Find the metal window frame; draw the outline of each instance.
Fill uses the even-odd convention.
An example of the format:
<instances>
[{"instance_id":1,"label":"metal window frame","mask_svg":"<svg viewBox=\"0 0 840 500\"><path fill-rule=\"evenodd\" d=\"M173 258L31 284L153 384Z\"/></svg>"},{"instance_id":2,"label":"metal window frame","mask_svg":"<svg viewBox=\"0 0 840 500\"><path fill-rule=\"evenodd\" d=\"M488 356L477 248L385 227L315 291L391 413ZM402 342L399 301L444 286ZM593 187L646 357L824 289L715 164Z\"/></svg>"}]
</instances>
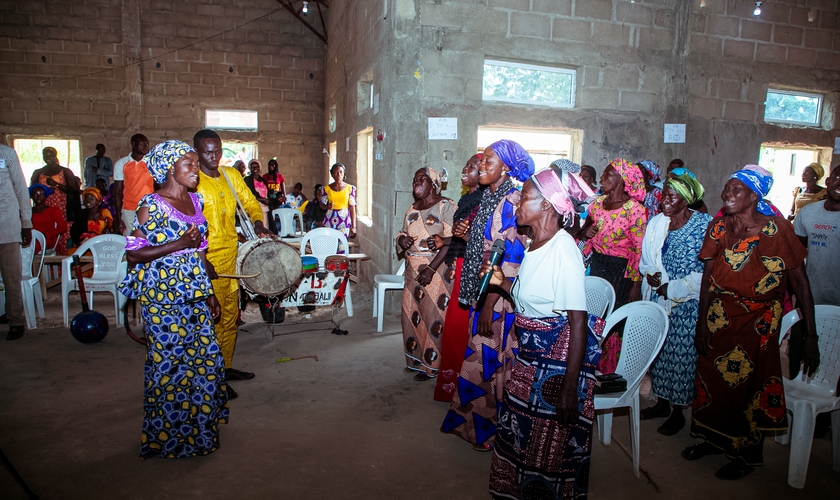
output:
<instances>
[{"instance_id":1,"label":"metal window frame","mask_svg":"<svg viewBox=\"0 0 840 500\"><path fill-rule=\"evenodd\" d=\"M550 102L521 99L502 98L490 96L485 96L482 90L482 100L487 101L503 102L560 108L574 108L576 99L577 75L577 70L573 69L555 67L505 61L493 59L485 59L483 65L483 70L487 65L494 66L511 67L550 73L558 73L570 75L572 79L571 92L571 101L567 103ZM482 76L482 84L484 80L484 70Z\"/></svg>"},{"instance_id":2,"label":"metal window frame","mask_svg":"<svg viewBox=\"0 0 840 500\"><path fill-rule=\"evenodd\" d=\"M245 132L259 132L259 110L235 109L205 109L205 128L213 130L225 130ZM210 126L208 123L208 113L212 112L225 113L251 113L255 114L257 118L255 127L241 127L225 125L223 126Z\"/></svg>"},{"instance_id":3,"label":"metal window frame","mask_svg":"<svg viewBox=\"0 0 840 500\"><path fill-rule=\"evenodd\" d=\"M820 128L822 119L822 110L825 97L823 94L789 90L785 90L773 88L768 88L764 103L765 105L764 120L766 123L781 124L797 125ZM817 113L816 122L810 122L794 120L785 120L770 118L767 117L767 110L766 106L767 98L771 93L814 98L818 99Z\"/></svg>"}]
</instances>

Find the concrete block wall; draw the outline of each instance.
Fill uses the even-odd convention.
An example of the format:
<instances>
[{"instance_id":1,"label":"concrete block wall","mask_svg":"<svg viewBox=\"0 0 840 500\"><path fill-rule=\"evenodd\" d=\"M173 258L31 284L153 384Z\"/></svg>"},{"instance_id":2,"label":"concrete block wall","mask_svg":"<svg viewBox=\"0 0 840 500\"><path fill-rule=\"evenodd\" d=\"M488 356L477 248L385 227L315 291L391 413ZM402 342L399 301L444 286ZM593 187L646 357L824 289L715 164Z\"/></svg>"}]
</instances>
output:
<instances>
[{"instance_id":1,"label":"concrete block wall","mask_svg":"<svg viewBox=\"0 0 840 500\"><path fill-rule=\"evenodd\" d=\"M147 135L152 143L173 138L191 142L193 134L204 126L205 109L258 110L260 131L254 133L219 131L223 139L256 142L264 172L268 158L276 156L286 180L310 186L321 181L322 135L324 120L325 44L273 0L78 0L71 2L33 0L0 2L0 122L5 143L18 136L56 136L80 139L83 158L94 153L94 144L103 142L114 160L130 152L129 137L138 131Z\"/></svg>"},{"instance_id":2,"label":"concrete block wall","mask_svg":"<svg viewBox=\"0 0 840 500\"><path fill-rule=\"evenodd\" d=\"M613 158L621 156L634 161L650 158L664 166L674 157L682 157L707 186L710 209L719 208L718 192L734 166L757 162L760 145L765 142L831 147L839 129L835 115L836 92L840 85L840 5L832 0L776 0L764 3L761 16L753 16L754 2L727 0L707 0L705 8L684 0L483 0L333 0L331 9L352 16L368 13L364 22L342 22L345 45L328 47L326 108L333 102L355 111L355 80L374 67L387 108L377 118L339 117L340 139L373 124L392 134L386 142L380 180L373 190L382 203L394 203L391 233L371 235L391 258L374 259L372 266L382 272L393 271L392 231L410 201L409 182L414 170L424 164L457 172L476 149L476 128L487 126L582 131L580 159L600 170ZM576 107L569 109L482 102L482 71L485 57L577 69ZM763 102L770 85L821 92L826 95L825 118L820 128L782 127L763 123ZM432 116L458 117L458 141L426 141L426 118ZM687 144L663 144L664 123L686 123ZM448 196L457 198L457 176L453 176ZM381 14L385 5L389 15L370 18L370 13ZM815 21L807 21L811 8L817 11ZM371 35L386 32L384 39Z\"/></svg>"}]
</instances>

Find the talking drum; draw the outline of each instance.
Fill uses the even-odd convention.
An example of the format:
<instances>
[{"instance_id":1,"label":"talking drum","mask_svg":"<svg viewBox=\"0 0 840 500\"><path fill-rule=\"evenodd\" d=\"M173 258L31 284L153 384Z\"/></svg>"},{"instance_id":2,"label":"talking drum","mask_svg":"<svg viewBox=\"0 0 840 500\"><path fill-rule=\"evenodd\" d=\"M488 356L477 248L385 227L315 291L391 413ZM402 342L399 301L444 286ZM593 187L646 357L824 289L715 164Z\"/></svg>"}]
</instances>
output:
<instances>
[{"instance_id":1,"label":"talking drum","mask_svg":"<svg viewBox=\"0 0 840 500\"><path fill-rule=\"evenodd\" d=\"M238 250L236 265L236 275L258 275L253 277L241 279L240 283L244 289L252 294L273 297L285 295L297 281L301 274L302 265L301 258L297 250L277 239L269 238L260 238L247 241L241 245Z\"/></svg>"}]
</instances>

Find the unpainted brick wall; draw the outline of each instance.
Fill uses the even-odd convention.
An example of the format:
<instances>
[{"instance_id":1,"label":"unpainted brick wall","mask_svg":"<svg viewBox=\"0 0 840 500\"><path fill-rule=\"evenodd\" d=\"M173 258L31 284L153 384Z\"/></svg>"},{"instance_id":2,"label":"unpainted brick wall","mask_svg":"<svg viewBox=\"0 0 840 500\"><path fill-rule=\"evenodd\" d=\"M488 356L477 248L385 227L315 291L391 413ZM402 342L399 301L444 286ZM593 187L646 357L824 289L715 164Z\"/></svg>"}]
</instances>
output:
<instances>
[{"instance_id":1,"label":"unpainted brick wall","mask_svg":"<svg viewBox=\"0 0 840 500\"><path fill-rule=\"evenodd\" d=\"M222 139L256 142L265 173L267 160L276 155L289 188L298 180L308 187L322 180L322 144L324 116L324 43L274 0L76 0L71 2L36 0L19 1L5 0L0 2L0 119L4 143L11 144L14 137L51 136L80 139L83 158L94 153L94 145L102 141L108 148L108 156L115 160L129 153L129 136L141 131L153 142L175 138L191 142L194 132L204 127L205 109L258 110L260 131L253 133L220 131Z\"/></svg>"}]
</instances>

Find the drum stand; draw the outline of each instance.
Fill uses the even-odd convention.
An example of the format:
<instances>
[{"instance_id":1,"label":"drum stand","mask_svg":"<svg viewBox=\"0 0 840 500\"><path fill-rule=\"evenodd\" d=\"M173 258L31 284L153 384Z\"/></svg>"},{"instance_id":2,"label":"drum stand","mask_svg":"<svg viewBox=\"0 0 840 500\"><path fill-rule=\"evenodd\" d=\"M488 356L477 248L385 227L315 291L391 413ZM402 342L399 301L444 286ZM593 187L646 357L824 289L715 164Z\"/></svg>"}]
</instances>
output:
<instances>
[{"instance_id":1,"label":"drum stand","mask_svg":"<svg viewBox=\"0 0 840 500\"><path fill-rule=\"evenodd\" d=\"M16 470L12 464L2 451L0 449L0 461L4 466L10 473L15 480L27 494L29 500L38 500L39 496L32 492L26 483Z\"/></svg>"},{"instance_id":2,"label":"drum stand","mask_svg":"<svg viewBox=\"0 0 840 500\"><path fill-rule=\"evenodd\" d=\"M326 323L333 326L331 333L338 335L348 335L349 331L341 329L339 323L335 320L337 312L343 304L343 300L339 303L330 304L331 310L331 317L328 319L299 321L292 323L269 323L269 340L273 340L273 337L303 332L299 331L275 333L275 326L281 324L287 327L291 327L301 325L310 325ZM272 308L283 299L274 299L269 298L269 304ZM328 326L324 328L314 328L307 331L327 330Z\"/></svg>"}]
</instances>

